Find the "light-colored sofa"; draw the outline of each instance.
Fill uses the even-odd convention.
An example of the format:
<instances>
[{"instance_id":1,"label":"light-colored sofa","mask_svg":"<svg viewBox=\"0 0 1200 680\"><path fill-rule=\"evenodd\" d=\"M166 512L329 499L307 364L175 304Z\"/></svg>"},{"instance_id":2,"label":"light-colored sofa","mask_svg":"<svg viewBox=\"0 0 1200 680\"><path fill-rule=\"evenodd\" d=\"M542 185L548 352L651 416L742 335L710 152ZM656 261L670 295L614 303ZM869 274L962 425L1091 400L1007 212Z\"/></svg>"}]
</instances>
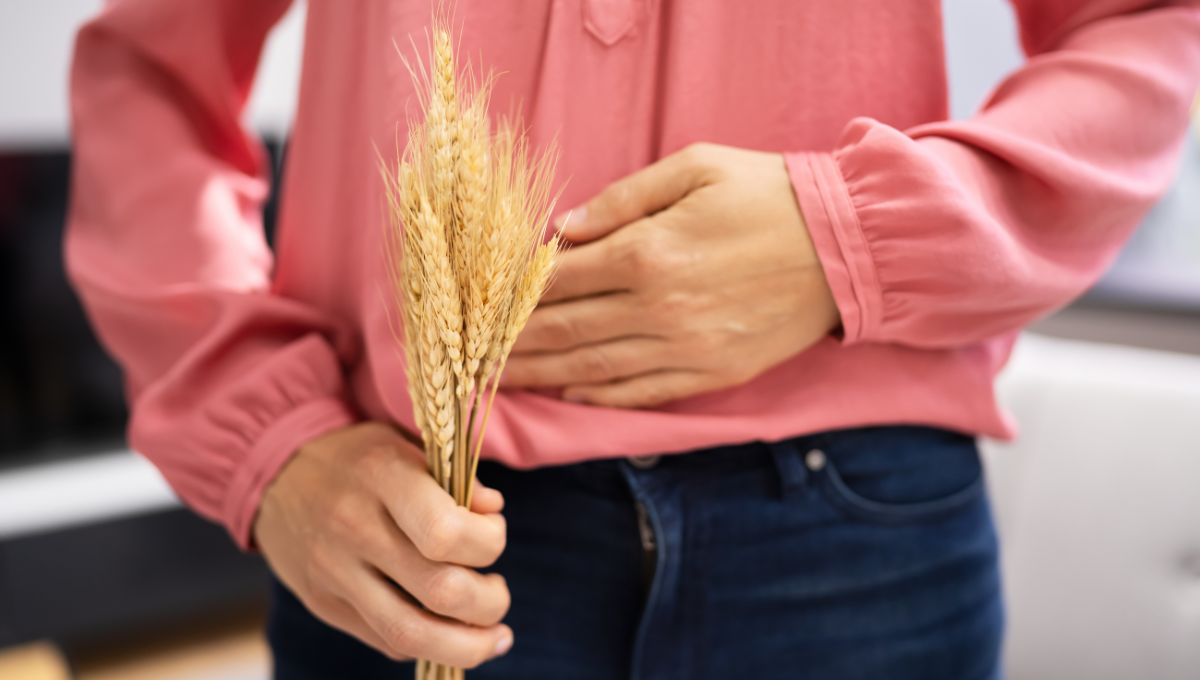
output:
<instances>
[{"instance_id":1,"label":"light-colored sofa","mask_svg":"<svg viewBox=\"0 0 1200 680\"><path fill-rule=\"evenodd\" d=\"M1007 677L1011 680L1193 680L1200 678L1200 357L1043 337L1025 333L999 382L1000 397L1021 425L1021 436L1013 443L985 442L983 447L1002 543L1009 627L1006 649Z\"/></svg>"}]
</instances>

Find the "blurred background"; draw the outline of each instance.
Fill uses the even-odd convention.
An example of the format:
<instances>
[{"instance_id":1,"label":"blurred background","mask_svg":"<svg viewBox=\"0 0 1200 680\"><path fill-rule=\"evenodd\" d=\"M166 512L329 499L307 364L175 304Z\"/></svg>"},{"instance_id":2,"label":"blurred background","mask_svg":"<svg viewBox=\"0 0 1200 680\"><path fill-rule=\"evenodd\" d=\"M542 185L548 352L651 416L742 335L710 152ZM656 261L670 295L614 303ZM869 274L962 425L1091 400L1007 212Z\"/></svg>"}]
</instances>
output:
<instances>
[{"instance_id":1,"label":"blurred background","mask_svg":"<svg viewBox=\"0 0 1200 680\"><path fill-rule=\"evenodd\" d=\"M61 250L70 165L67 77L74 31L102 6L102 0L4 0L0 5L0 417L0 679L46 678L117 679L264 680L270 667L259 630L265 606L266 570L259 558L238 553L222 531L185 511L151 465L126 448L123 436L126 413L119 370L99 346L64 275ZM1001 380L1001 397L1023 426L1024 437L1015 444L984 444L1004 545L1011 625L1007 654L1010 678L1200 678L1200 139L1192 129L1173 190L1151 212L1103 280L1085 298L1033 325ZM1022 63L1011 10L1003 0L944 0L953 117L968 117L999 79ZM298 85L305 16L301 0L269 37L246 118L262 134L278 169L283 158ZM274 197L264 216L271 237Z\"/></svg>"}]
</instances>

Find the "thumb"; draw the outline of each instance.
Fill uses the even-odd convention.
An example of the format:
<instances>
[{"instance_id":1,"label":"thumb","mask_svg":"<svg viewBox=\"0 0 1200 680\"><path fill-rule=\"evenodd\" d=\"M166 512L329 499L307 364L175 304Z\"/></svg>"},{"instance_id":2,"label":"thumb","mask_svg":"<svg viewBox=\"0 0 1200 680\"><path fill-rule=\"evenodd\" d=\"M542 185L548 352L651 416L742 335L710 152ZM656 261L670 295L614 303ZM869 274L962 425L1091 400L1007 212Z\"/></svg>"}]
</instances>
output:
<instances>
[{"instance_id":1,"label":"thumb","mask_svg":"<svg viewBox=\"0 0 1200 680\"><path fill-rule=\"evenodd\" d=\"M579 243L595 240L627 224L669 207L703 184L702 164L697 157L702 154L693 146L671 155L613 183L583 206L558 216L555 220L555 227L561 230L562 236L570 242Z\"/></svg>"}]
</instances>

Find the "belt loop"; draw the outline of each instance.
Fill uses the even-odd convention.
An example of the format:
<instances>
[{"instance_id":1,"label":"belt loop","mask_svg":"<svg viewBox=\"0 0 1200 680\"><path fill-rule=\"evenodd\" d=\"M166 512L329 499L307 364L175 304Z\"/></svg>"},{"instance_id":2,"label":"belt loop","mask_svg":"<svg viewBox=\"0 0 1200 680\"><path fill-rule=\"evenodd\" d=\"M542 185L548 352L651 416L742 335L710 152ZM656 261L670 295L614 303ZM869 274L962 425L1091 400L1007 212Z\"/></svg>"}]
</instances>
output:
<instances>
[{"instance_id":1,"label":"belt loop","mask_svg":"<svg viewBox=\"0 0 1200 680\"><path fill-rule=\"evenodd\" d=\"M784 500L788 499L804 491L807 485L808 477L808 471L801 460L800 452L793 442L789 441L767 443L771 453L780 479L781 495Z\"/></svg>"}]
</instances>

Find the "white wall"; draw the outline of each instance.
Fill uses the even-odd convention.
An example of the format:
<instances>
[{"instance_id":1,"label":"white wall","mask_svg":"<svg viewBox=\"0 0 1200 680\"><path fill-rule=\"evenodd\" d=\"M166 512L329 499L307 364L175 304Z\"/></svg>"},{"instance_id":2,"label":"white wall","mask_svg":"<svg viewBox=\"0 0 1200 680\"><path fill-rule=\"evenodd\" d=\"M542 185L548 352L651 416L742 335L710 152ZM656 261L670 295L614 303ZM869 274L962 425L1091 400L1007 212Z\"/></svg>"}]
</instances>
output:
<instances>
[{"instance_id":1,"label":"white wall","mask_svg":"<svg viewBox=\"0 0 1200 680\"><path fill-rule=\"evenodd\" d=\"M306 5L304 0L297 0L293 6L271 33L266 44L248 107L250 119L256 128L263 132L281 138L287 134L294 116L300 78Z\"/></svg>"},{"instance_id":2,"label":"white wall","mask_svg":"<svg viewBox=\"0 0 1200 680\"><path fill-rule=\"evenodd\" d=\"M979 106L994 86L1007 74L1020 66L1024 58L1020 48L1015 18L1010 4L1004 0L942 0L943 7L952 119L968 118Z\"/></svg>"},{"instance_id":3,"label":"white wall","mask_svg":"<svg viewBox=\"0 0 1200 680\"><path fill-rule=\"evenodd\" d=\"M0 4L0 147L57 146L64 142L67 125L67 105L66 82L74 30L89 16L95 13L102 5L102 0L3 0Z\"/></svg>"},{"instance_id":4,"label":"white wall","mask_svg":"<svg viewBox=\"0 0 1200 680\"><path fill-rule=\"evenodd\" d=\"M81 24L101 9L104 0L0 0L0 149L61 148L67 143L69 124L67 82L75 32ZM304 1L299 0L275 29L269 39L250 105L250 118L254 125L265 133L282 135L290 125L299 79L304 17Z\"/></svg>"}]
</instances>

